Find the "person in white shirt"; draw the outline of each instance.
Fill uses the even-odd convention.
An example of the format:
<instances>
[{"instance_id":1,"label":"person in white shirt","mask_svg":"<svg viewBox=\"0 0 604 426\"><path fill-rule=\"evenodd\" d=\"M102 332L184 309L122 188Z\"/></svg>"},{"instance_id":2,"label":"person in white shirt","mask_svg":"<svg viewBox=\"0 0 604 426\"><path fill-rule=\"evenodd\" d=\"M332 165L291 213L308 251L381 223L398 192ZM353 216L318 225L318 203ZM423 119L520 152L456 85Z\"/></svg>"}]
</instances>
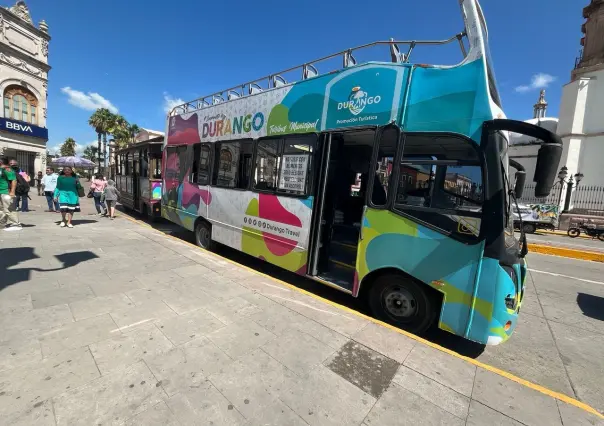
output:
<instances>
[{"instance_id":1,"label":"person in white shirt","mask_svg":"<svg viewBox=\"0 0 604 426\"><path fill-rule=\"evenodd\" d=\"M44 210L47 212L59 212L59 208L58 204L54 199L53 195L57 184L58 174L53 171L55 170L51 167L46 167L46 175L42 179L42 185L44 188L44 194L46 198L48 206L48 210Z\"/></svg>"}]
</instances>

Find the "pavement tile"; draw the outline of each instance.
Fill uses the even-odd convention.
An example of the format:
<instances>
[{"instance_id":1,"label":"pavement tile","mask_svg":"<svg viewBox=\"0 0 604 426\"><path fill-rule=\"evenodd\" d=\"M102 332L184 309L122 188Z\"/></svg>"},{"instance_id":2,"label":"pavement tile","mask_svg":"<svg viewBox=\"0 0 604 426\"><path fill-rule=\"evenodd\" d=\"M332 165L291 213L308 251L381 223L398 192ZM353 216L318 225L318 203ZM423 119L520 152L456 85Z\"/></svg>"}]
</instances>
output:
<instances>
[{"instance_id":1,"label":"pavement tile","mask_svg":"<svg viewBox=\"0 0 604 426\"><path fill-rule=\"evenodd\" d=\"M134 329L127 333L114 333L112 338L90 345L90 350L94 358L101 373L105 375L119 369L121 369L140 360L145 356L149 356L170 351L174 346L160 331L154 324L148 324L144 326Z\"/></svg>"},{"instance_id":2,"label":"pavement tile","mask_svg":"<svg viewBox=\"0 0 604 426\"><path fill-rule=\"evenodd\" d=\"M238 426L243 424L245 419L234 407L210 382L206 381L198 388L190 389L177 394L170 398L166 403L172 411L179 422L184 425Z\"/></svg>"},{"instance_id":3,"label":"pavement tile","mask_svg":"<svg viewBox=\"0 0 604 426\"><path fill-rule=\"evenodd\" d=\"M151 322L156 322L163 319L176 317L177 315L173 310L162 301L150 301L143 304L118 312L114 312L110 314L120 329L124 330Z\"/></svg>"},{"instance_id":4,"label":"pavement tile","mask_svg":"<svg viewBox=\"0 0 604 426\"><path fill-rule=\"evenodd\" d=\"M384 356L373 350L353 341L349 341L338 351L333 354L324 364L326 366L337 374L371 395L377 398L387 389L399 366L398 362Z\"/></svg>"},{"instance_id":5,"label":"pavement tile","mask_svg":"<svg viewBox=\"0 0 604 426\"><path fill-rule=\"evenodd\" d=\"M319 365L334 353L334 349L316 339L312 336L296 329L290 329L281 334L279 338L271 341L262 347L264 351L298 375L302 375Z\"/></svg>"},{"instance_id":6,"label":"pavement tile","mask_svg":"<svg viewBox=\"0 0 604 426\"><path fill-rule=\"evenodd\" d=\"M357 425L361 423L376 401L374 397L366 393L324 366L319 366L307 375L294 378L284 385L285 390L279 398L310 425L331 425L336 426Z\"/></svg>"},{"instance_id":7,"label":"pavement tile","mask_svg":"<svg viewBox=\"0 0 604 426\"><path fill-rule=\"evenodd\" d=\"M204 309L202 308L197 310L166 319L161 319L157 321L157 325L166 336L176 345L180 345L198 337L202 336L225 327L225 324Z\"/></svg>"},{"instance_id":8,"label":"pavement tile","mask_svg":"<svg viewBox=\"0 0 604 426\"><path fill-rule=\"evenodd\" d=\"M183 278L196 277L204 278L204 276L216 273L210 269L198 264L193 265L185 266L172 269L173 273L174 272Z\"/></svg>"},{"instance_id":9,"label":"pavement tile","mask_svg":"<svg viewBox=\"0 0 604 426\"><path fill-rule=\"evenodd\" d=\"M5 415L0 419L0 423L4 425L17 426L29 426L33 425L40 426L56 426L51 399L34 403L36 404L22 405L17 409Z\"/></svg>"},{"instance_id":10,"label":"pavement tile","mask_svg":"<svg viewBox=\"0 0 604 426\"><path fill-rule=\"evenodd\" d=\"M584 410L564 402L556 400L559 409L562 422L564 426L604 426L604 419L597 416Z\"/></svg>"},{"instance_id":11,"label":"pavement tile","mask_svg":"<svg viewBox=\"0 0 604 426\"><path fill-rule=\"evenodd\" d=\"M305 426L309 425L305 421L286 405L278 399L270 405L264 408L261 413L257 416L245 423L245 426Z\"/></svg>"},{"instance_id":12,"label":"pavement tile","mask_svg":"<svg viewBox=\"0 0 604 426\"><path fill-rule=\"evenodd\" d=\"M147 426L178 426L182 425L176 420L176 417L163 401L158 404L133 417L124 424L127 426L138 426L142 425Z\"/></svg>"},{"instance_id":13,"label":"pavement tile","mask_svg":"<svg viewBox=\"0 0 604 426\"><path fill-rule=\"evenodd\" d=\"M560 416L556 404L556 400L539 392L519 384L482 368L477 368L475 384L471 397L475 400L497 410L514 419L529 426L536 425L546 425L550 426L561 425Z\"/></svg>"},{"instance_id":14,"label":"pavement tile","mask_svg":"<svg viewBox=\"0 0 604 426\"><path fill-rule=\"evenodd\" d=\"M114 331L117 328L115 323L108 314L102 315L70 323L49 331L41 335L39 339L43 355L46 357L57 354L63 351L85 346L110 338L114 335Z\"/></svg>"},{"instance_id":15,"label":"pavement tile","mask_svg":"<svg viewBox=\"0 0 604 426\"><path fill-rule=\"evenodd\" d=\"M250 316L263 311L261 308L241 297L235 297L225 301L218 301L208 304L205 309L225 324L231 324L238 321L243 317Z\"/></svg>"},{"instance_id":16,"label":"pavement tile","mask_svg":"<svg viewBox=\"0 0 604 426\"><path fill-rule=\"evenodd\" d=\"M123 293L117 293L104 296L91 298L70 303L69 305L76 321L96 316L113 312L117 312L125 310L134 306L133 302Z\"/></svg>"},{"instance_id":17,"label":"pavement tile","mask_svg":"<svg viewBox=\"0 0 604 426\"><path fill-rule=\"evenodd\" d=\"M64 352L57 356L47 358L41 362L17 368L0 373L0 420L4 414L17 411L22 407L36 404L62 392L82 385L99 377L98 370L88 348L80 348L70 351Z\"/></svg>"},{"instance_id":18,"label":"pavement tile","mask_svg":"<svg viewBox=\"0 0 604 426\"><path fill-rule=\"evenodd\" d=\"M242 356L254 350L276 338L275 335L252 321L246 321L245 320L228 325L206 336L228 355L233 358Z\"/></svg>"},{"instance_id":19,"label":"pavement tile","mask_svg":"<svg viewBox=\"0 0 604 426\"><path fill-rule=\"evenodd\" d=\"M50 306L63 304L94 297L94 294L89 286L85 285L72 285L68 287L44 291L31 293L33 308L44 308Z\"/></svg>"},{"instance_id":20,"label":"pavement tile","mask_svg":"<svg viewBox=\"0 0 604 426\"><path fill-rule=\"evenodd\" d=\"M401 363L403 362L417 343L416 341L404 335L379 324L371 322L352 336L354 340L384 355Z\"/></svg>"},{"instance_id":21,"label":"pavement tile","mask_svg":"<svg viewBox=\"0 0 604 426\"><path fill-rule=\"evenodd\" d=\"M551 322L550 326L563 362L579 399L592 406L600 408L604 407L604 388L603 384L604 358L604 335L597 333L562 324Z\"/></svg>"},{"instance_id":22,"label":"pavement tile","mask_svg":"<svg viewBox=\"0 0 604 426\"><path fill-rule=\"evenodd\" d=\"M31 311L33 307L30 294L22 295L14 297L5 297L4 290L0 295L0 316L4 317L20 313Z\"/></svg>"},{"instance_id":23,"label":"pavement tile","mask_svg":"<svg viewBox=\"0 0 604 426\"><path fill-rule=\"evenodd\" d=\"M4 342L0 342L0 372L25 365L41 361L42 359L42 354L40 344L38 338L17 338Z\"/></svg>"},{"instance_id":24,"label":"pavement tile","mask_svg":"<svg viewBox=\"0 0 604 426\"><path fill-rule=\"evenodd\" d=\"M137 279L142 283L145 288L153 287L154 284L169 284L172 282L177 282L182 280L183 278L171 270L167 270L159 271L155 269L155 262L152 267L154 271L141 274L137 274ZM144 268L148 271L147 267ZM172 263L172 268L174 265Z\"/></svg>"},{"instance_id":25,"label":"pavement tile","mask_svg":"<svg viewBox=\"0 0 604 426\"><path fill-rule=\"evenodd\" d=\"M415 371L402 365L393 379L394 383L407 390L415 393L424 399L433 403L448 412L462 419L467 418L470 402L470 398L459 393Z\"/></svg>"},{"instance_id":26,"label":"pavement tile","mask_svg":"<svg viewBox=\"0 0 604 426\"><path fill-rule=\"evenodd\" d=\"M284 384L296 375L263 351L259 349L246 355L209 377L209 381L234 405L236 409L248 419L252 418L271 404L284 390Z\"/></svg>"},{"instance_id":27,"label":"pavement tile","mask_svg":"<svg viewBox=\"0 0 604 426\"><path fill-rule=\"evenodd\" d=\"M471 400L469 408L469 414L467 420L466 426L482 426L486 425L493 426L522 426L522 424L511 418L506 416L501 413L474 400Z\"/></svg>"},{"instance_id":28,"label":"pavement tile","mask_svg":"<svg viewBox=\"0 0 604 426\"><path fill-rule=\"evenodd\" d=\"M387 390L372 408L363 424L369 426L427 425L460 426L464 426L464 420L460 419L452 414L433 404L414 393L393 384ZM485 426L489 423L483 423Z\"/></svg>"},{"instance_id":29,"label":"pavement tile","mask_svg":"<svg viewBox=\"0 0 604 426\"><path fill-rule=\"evenodd\" d=\"M427 377L468 397L471 397L476 371L476 366L446 353L423 344L418 344L413 349L403 364Z\"/></svg>"},{"instance_id":30,"label":"pavement tile","mask_svg":"<svg viewBox=\"0 0 604 426\"><path fill-rule=\"evenodd\" d=\"M16 337L21 337L30 336L34 337L42 333L72 322L74 321L73 317L68 305L64 304L34 310L0 318L0 330L4 330L0 337L0 341L6 341Z\"/></svg>"},{"instance_id":31,"label":"pavement tile","mask_svg":"<svg viewBox=\"0 0 604 426\"><path fill-rule=\"evenodd\" d=\"M185 279L184 283L186 287L192 294L201 298L206 294L218 300L228 300L235 297L250 293L250 290L224 277L219 276L216 278L200 280L196 277Z\"/></svg>"},{"instance_id":32,"label":"pavement tile","mask_svg":"<svg viewBox=\"0 0 604 426\"><path fill-rule=\"evenodd\" d=\"M130 290L144 287L144 285L133 276L131 277L119 275L111 277L107 276L100 279L96 279L88 284L89 285L97 297L118 293L124 293Z\"/></svg>"},{"instance_id":33,"label":"pavement tile","mask_svg":"<svg viewBox=\"0 0 604 426\"><path fill-rule=\"evenodd\" d=\"M119 424L136 414L140 413L161 402L164 394L161 388L146 365L142 361L114 373L100 378L77 389L73 389L53 398L53 402L57 425L71 425L78 424L87 425L110 424Z\"/></svg>"},{"instance_id":34,"label":"pavement tile","mask_svg":"<svg viewBox=\"0 0 604 426\"><path fill-rule=\"evenodd\" d=\"M138 305L148 302L157 301L162 301L178 314L182 314L208 305L210 301L206 299L205 300L189 294L184 294L175 289L172 285L164 284L156 284L149 288L143 288L129 291L125 294Z\"/></svg>"}]
</instances>

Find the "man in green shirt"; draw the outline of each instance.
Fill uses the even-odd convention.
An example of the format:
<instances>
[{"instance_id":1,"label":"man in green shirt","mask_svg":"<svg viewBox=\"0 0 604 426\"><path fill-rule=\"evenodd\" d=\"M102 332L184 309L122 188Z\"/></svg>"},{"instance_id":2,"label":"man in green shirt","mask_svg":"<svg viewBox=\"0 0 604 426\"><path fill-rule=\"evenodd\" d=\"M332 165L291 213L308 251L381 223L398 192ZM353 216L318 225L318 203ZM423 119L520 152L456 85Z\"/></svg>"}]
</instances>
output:
<instances>
[{"instance_id":1,"label":"man in green shirt","mask_svg":"<svg viewBox=\"0 0 604 426\"><path fill-rule=\"evenodd\" d=\"M6 160L0 158L0 227L4 227L4 230L9 231L16 231L21 230L21 225L19 222L14 203L17 182L15 174Z\"/></svg>"}]
</instances>

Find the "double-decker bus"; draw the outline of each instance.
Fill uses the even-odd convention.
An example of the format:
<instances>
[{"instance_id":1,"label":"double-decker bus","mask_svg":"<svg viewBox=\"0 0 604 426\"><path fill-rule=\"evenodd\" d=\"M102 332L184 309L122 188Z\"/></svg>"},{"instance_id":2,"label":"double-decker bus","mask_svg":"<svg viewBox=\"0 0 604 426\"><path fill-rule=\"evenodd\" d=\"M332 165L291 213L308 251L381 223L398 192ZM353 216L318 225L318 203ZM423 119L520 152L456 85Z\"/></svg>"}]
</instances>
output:
<instances>
[{"instance_id":1,"label":"double-decker bus","mask_svg":"<svg viewBox=\"0 0 604 426\"><path fill-rule=\"evenodd\" d=\"M552 185L562 150L561 141L555 134L529 124L504 118L489 56L487 27L477 0L460 0L465 29L446 41L384 41L353 48L177 106L169 113L164 158L162 216L194 232L198 245L209 250L215 241L358 297L366 298L376 317L418 334L435 323L444 330L483 344L497 344L508 339L515 327L524 292L526 243L524 236L515 237L511 208L524 183L523 170L517 170L515 180L509 176L508 131L528 135L542 142L534 178L537 196L547 195ZM423 45L441 45L458 42L463 59L458 65L444 66L411 63L412 52ZM357 63L355 55L382 46L386 62ZM342 68L321 75L321 64L338 56L342 61ZM299 73L297 82L287 82L284 74Z\"/></svg>"}]
</instances>

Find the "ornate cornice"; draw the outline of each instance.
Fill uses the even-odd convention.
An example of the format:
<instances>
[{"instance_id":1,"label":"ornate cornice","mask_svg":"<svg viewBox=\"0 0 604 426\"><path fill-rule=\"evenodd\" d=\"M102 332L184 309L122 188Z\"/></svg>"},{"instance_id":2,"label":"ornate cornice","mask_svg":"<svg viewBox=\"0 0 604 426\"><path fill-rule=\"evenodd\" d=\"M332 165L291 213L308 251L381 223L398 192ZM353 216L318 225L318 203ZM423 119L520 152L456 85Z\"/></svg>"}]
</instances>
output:
<instances>
[{"instance_id":1,"label":"ornate cornice","mask_svg":"<svg viewBox=\"0 0 604 426\"><path fill-rule=\"evenodd\" d=\"M41 26L45 30L38 28L32 23L26 21L21 19L13 14L10 10L6 8L0 7L0 22L5 21L21 26L28 29L37 36L38 36L49 41L51 40L51 38L47 31L48 31L48 26L45 21Z\"/></svg>"},{"instance_id":2,"label":"ornate cornice","mask_svg":"<svg viewBox=\"0 0 604 426\"><path fill-rule=\"evenodd\" d=\"M33 75L41 77L42 73L47 73L51 70L51 66L29 55L27 55L12 47L6 44L0 44L1 51L0 52L0 61L28 72ZM36 73L29 70L32 68L43 72Z\"/></svg>"}]
</instances>

